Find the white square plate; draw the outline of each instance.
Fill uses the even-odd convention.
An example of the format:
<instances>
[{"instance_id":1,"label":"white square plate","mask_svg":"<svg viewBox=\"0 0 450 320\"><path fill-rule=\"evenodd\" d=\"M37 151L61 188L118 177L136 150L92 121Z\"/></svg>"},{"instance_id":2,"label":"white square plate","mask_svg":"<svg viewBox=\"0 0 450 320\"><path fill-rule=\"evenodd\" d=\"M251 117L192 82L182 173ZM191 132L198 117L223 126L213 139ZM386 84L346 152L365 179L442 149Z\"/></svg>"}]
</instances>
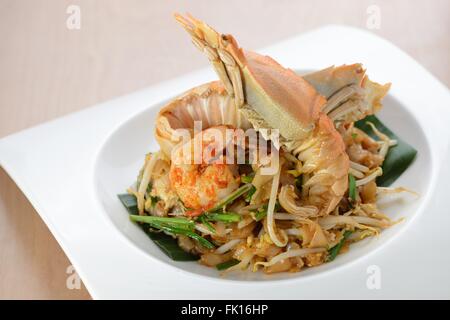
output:
<instances>
[{"instance_id":1,"label":"white square plate","mask_svg":"<svg viewBox=\"0 0 450 320\"><path fill-rule=\"evenodd\" d=\"M207 269L194 263L175 263L168 260L128 219L116 196L131 184L146 152L157 149L153 136L153 120L162 102L196 85L216 79L211 69L202 70L67 116L4 138L0 140L0 163L26 195L43 219L75 267L93 298L182 299L323 299L418 298L450 298L450 257L447 253L450 242L450 208L446 206L450 188L449 152L450 138L450 91L410 57L388 42L366 31L340 26L329 26L282 42L260 51L273 57L285 66L295 69L319 69L332 65L362 62L374 81L394 83L379 117L395 132L419 151L417 160L395 184L409 187L421 193L419 198L402 198L383 205L392 217L405 217L406 221L385 231L377 238L353 245L349 253L340 256L332 263L296 274L281 275L271 278L254 275L242 275L220 278L214 269ZM380 289L370 289L370 276L374 271L381 275Z\"/></svg>"}]
</instances>

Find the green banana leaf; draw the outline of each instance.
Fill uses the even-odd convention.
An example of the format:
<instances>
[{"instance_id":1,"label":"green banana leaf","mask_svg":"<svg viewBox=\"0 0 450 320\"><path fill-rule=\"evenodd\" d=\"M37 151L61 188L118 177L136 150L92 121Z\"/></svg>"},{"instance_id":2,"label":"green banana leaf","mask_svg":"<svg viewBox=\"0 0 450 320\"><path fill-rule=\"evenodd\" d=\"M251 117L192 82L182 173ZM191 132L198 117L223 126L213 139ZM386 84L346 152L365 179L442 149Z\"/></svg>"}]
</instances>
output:
<instances>
[{"instance_id":1,"label":"green banana leaf","mask_svg":"<svg viewBox=\"0 0 450 320\"><path fill-rule=\"evenodd\" d=\"M402 140L388 128L374 115L371 115L355 123L355 127L360 129L376 140L379 140L367 122L373 123L378 130L393 139L397 140L397 145L389 148L389 150L382 166L383 173L376 181L378 186L386 187L391 185L413 162L416 156L417 152L414 148Z\"/></svg>"}]
</instances>

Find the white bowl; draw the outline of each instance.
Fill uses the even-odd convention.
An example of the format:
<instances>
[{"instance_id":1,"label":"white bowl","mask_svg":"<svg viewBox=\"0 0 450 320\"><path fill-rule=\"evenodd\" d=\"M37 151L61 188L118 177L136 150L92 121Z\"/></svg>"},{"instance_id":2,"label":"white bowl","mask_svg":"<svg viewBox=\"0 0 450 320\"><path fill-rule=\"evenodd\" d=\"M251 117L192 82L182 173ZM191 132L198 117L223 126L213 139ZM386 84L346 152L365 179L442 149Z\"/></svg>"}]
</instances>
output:
<instances>
[{"instance_id":1,"label":"white bowl","mask_svg":"<svg viewBox=\"0 0 450 320\"><path fill-rule=\"evenodd\" d=\"M412 166L396 181L395 185L405 186L421 194L419 198L406 194L397 195L393 197L385 197L380 204L382 210L395 220L405 217L405 221L383 231L378 238L369 238L351 246L351 250L344 255L340 255L331 263L296 273L280 273L268 276L261 272L235 272L224 275L215 269L201 265L197 262L181 262L173 261L163 253L141 229L129 220L129 214L117 198L118 193L126 193L127 188L135 182L138 173L143 164L145 153L158 151L159 147L153 135L155 119L159 110L167 101L150 107L122 124L105 142L99 153L95 169L95 182L98 198L104 207L103 211L117 229L121 233L136 247L148 254L149 258L155 258L171 266L191 272L201 276L215 277L224 281L229 280L254 281L276 281L296 277L300 280L313 275L343 266L348 262L362 257L383 246L403 230L407 229L414 216L421 211L417 210L427 201L432 190L430 186L431 166L429 145L418 120L401 103L391 96L387 96L384 101L384 108L378 115L384 123L402 139L412 145L418 150L418 154Z\"/></svg>"}]
</instances>

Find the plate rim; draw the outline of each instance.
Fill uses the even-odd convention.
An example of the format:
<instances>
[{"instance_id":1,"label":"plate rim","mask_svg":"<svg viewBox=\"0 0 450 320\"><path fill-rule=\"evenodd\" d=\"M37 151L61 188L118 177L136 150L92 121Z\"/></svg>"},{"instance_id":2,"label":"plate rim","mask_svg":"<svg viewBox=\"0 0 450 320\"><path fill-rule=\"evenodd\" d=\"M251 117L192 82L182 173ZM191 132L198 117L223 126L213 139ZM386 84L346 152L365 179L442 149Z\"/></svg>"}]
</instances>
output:
<instances>
[{"instance_id":1,"label":"plate rim","mask_svg":"<svg viewBox=\"0 0 450 320\"><path fill-rule=\"evenodd\" d=\"M85 265L81 266L69 246L70 241L67 236L60 233L60 226L56 226L48 213L48 209L41 203L33 188L19 170L23 169L23 163L14 162L14 157L17 153L21 154L20 148L16 147L15 143L25 143L27 137L43 130L54 130L63 124L72 122L82 115L105 112L111 104L120 100L135 99L152 96L154 101L152 105L172 87L184 88L189 79L208 80L214 75L207 68L193 73L179 77L126 96L117 98L63 117L5 137L0 140L0 164L23 192L49 228L77 271L93 298L109 297L92 283L90 273L95 274L90 270L85 270ZM350 27L332 25L313 30L302 35L292 37L277 44L264 51L280 51L288 45L295 43L308 44L308 37L311 44L311 37L325 34L338 32L342 34L361 33L383 45L390 43L367 31ZM89 157L90 162L96 158L102 147L116 129L147 108L147 106L138 105L131 114L118 111L119 107L115 105L116 118L109 120L110 128L103 131L102 136L96 140L97 150L94 157ZM443 88L447 89L446 96L448 102L449 95L448 89L418 63L413 60L416 69L429 75L434 84ZM438 161L437 166L432 165L432 170L436 170L436 176L446 156L445 154L440 158L432 158L433 163ZM446 117L450 120L450 110L443 109ZM265 285L279 286L280 280L276 285L271 282L263 281ZM360 260L347 262L346 266L354 265ZM376 248L367 254L375 253L380 248ZM389 242L401 236L400 235L390 238ZM436 187L435 181L430 181L431 186ZM255 285L254 280L245 285ZM399 49L395 48L407 57L411 58ZM89 172L94 169L94 160ZM120 119L119 115L130 115ZM160 95L156 94L157 90L161 90ZM186 273L192 276L190 272Z\"/></svg>"}]
</instances>

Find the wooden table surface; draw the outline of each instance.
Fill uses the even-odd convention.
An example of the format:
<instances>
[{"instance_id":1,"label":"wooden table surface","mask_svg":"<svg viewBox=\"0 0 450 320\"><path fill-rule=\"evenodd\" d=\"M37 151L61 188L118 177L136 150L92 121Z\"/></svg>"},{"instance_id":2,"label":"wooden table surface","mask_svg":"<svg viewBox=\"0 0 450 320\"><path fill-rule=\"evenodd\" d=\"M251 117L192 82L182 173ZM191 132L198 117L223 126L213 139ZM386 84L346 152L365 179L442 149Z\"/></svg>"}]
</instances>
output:
<instances>
[{"instance_id":1,"label":"wooden table surface","mask_svg":"<svg viewBox=\"0 0 450 320\"><path fill-rule=\"evenodd\" d=\"M244 1L239 0L217 1L143 1L88 0L84 1L0 0L0 138L10 134L111 98L131 92L207 65L206 59L193 49L188 38L171 17L174 12L187 12L206 20L223 32L235 34L242 45L249 49L262 47L287 37L330 23L345 24L365 28L390 40L412 56L449 87L450 81L450 18L450 1L362 0L334 1ZM73 288L74 275L70 273L70 262L31 205L4 170L0 167L0 298L49 299L90 299L89 294L83 286ZM80 9L80 29L67 28L67 19L71 23L72 4Z\"/></svg>"}]
</instances>

